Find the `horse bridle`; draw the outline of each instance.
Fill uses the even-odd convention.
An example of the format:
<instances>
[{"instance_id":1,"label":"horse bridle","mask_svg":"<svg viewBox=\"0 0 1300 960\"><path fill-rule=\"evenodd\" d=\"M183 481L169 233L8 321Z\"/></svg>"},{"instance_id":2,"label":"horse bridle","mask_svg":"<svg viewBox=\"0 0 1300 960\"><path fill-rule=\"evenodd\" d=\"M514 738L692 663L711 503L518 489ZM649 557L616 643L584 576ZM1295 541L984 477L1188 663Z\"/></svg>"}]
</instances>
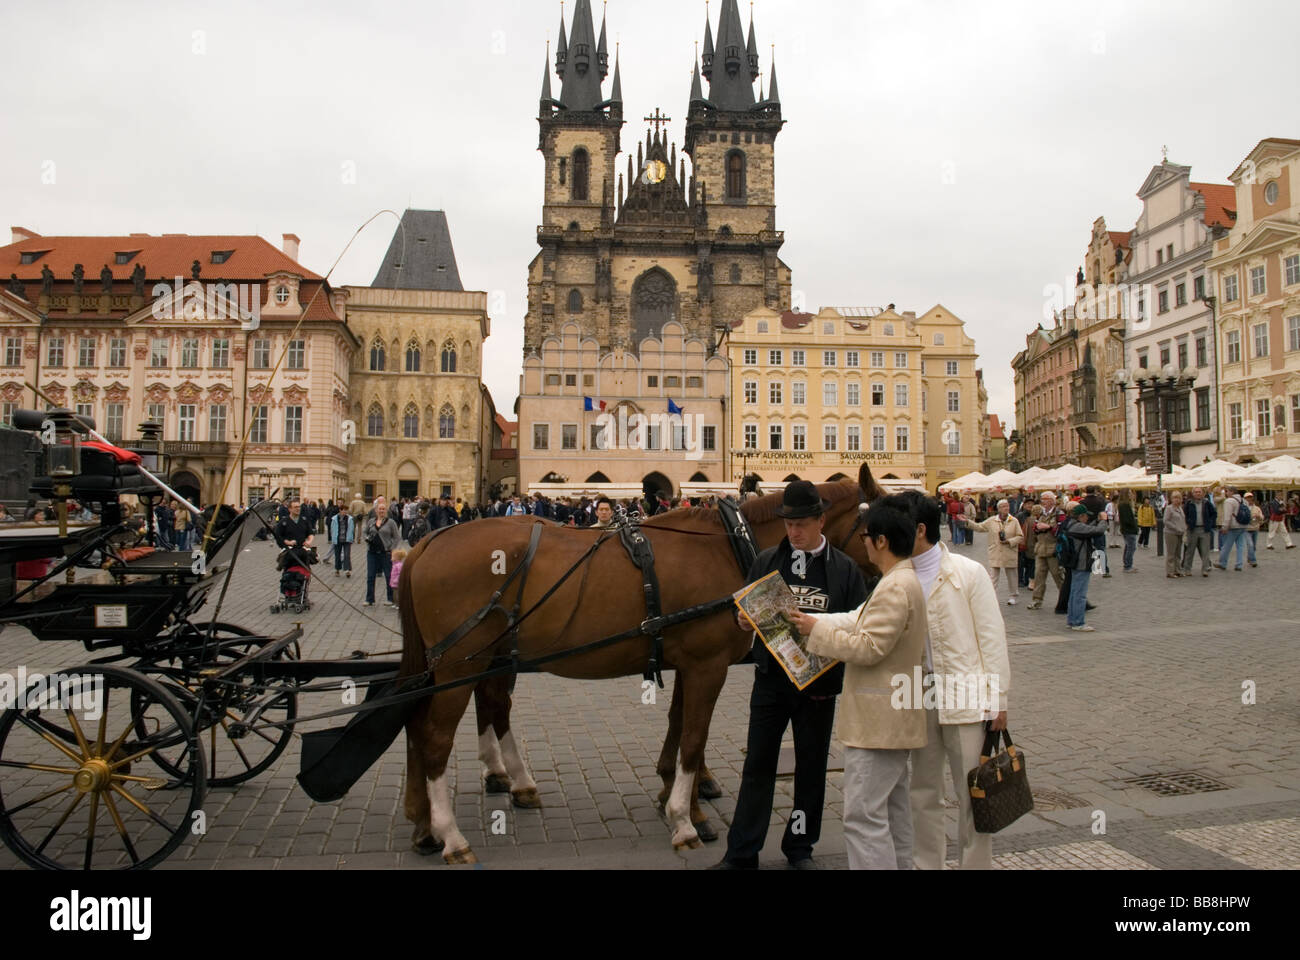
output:
<instances>
[{"instance_id":1,"label":"horse bridle","mask_svg":"<svg viewBox=\"0 0 1300 960\"><path fill-rule=\"evenodd\" d=\"M864 491L859 486L859 502L857 515L853 524L850 529L841 542L837 545L837 549L843 551L851 541L854 535L865 523L866 509L869 504Z\"/></svg>"}]
</instances>

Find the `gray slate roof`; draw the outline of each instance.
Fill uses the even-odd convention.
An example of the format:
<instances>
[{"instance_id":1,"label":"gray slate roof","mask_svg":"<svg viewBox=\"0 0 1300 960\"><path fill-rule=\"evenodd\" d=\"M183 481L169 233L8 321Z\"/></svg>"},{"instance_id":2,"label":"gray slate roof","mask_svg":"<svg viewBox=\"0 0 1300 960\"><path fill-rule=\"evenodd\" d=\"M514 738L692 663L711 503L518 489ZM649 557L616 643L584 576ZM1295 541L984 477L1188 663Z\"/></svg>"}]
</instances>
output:
<instances>
[{"instance_id":1,"label":"gray slate roof","mask_svg":"<svg viewBox=\"0 0 1300 960\"><path fill-rule=\"evenodd\" d=\"M379 270L371 286L383 289L413 289L451 291L464 291L458 271L446 216L443 211L407 209L404 213Z\"/></svg>"}]
</instances>

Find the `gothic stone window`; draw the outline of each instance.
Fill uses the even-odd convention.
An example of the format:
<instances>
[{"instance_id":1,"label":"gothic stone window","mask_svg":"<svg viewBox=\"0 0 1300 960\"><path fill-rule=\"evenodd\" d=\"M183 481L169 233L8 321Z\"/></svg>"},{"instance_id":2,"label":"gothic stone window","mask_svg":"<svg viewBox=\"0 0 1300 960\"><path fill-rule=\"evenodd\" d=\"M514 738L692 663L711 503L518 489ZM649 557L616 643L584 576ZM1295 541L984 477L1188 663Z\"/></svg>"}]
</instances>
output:
<instances>
[{"instance_id":1,"label":"gothic stone window","mask_svg":"<svg viewBox=\"0 0 1300 960\"><path fill-rule=\"evenodd\" d=\"M583 298L581 293L578 289L573 289L568 293L567 309L570 314L578 314L582 312L583 308Z\"/></svg>"},{"instance_id":2,"label":"gothic stone window","mask_svg":"<svg viewBox=\"0 0 1300 960\"><path fill-rule=\"evenodd\" d=\"M405 409L403 419L403 437L410 439L417 439L419 436L419 414L418 409L414 403L409 403Z\"/></svg>"},{"instance_id":3,"label":"gothic stone window","mask_svg":"<svg viewBox=\"0 0 1300 960\"><path fill-rule=\"evenodd\" d=\"M454 411L450 404L444 404L439 415L439 439L452 439L455 435L455 416Z\"/></svg>"},{"instance_id":4,"label":"gothic stone window","mask_svg":"<svg viewBox=\"0 0 1300 960\"><path fill-rule=\"evenodd\" d=\"M676 286L670 275L660 268L654 268L641 276L635 283L632 293L632 336L634 347L639 350L640 342L647 337L658 336L664 324L676 319Z\"/></svg>"},{"instance_id":5,"label":"gothic stone window","mask_svg":"<svg viewBox=\"0 0 1300 960\"><path fill-rule=\"evenodd\" d=\"M735 283L741 283L741 266L737 263L733 263L730 268L730 282Z\"/></svg>"},{"instance_id":6,"label":"gothic stone window","mask_svg":"<svg viewBox=\"0 0 1300 960\"><path fill-rule=\"evenodd\" d=\"M589 173L590 161L586 149L579 148L574 151L573 158L572 185L572 200L577 201L589 201Z\"/></svg>"},{"instance_id":7,"label":"gothic stone window","mask_svg":"<svg viewBox=\"0 0 1300 960\"><path fill-rule=\"evenodd\" d=\"M382 341L377 338L372 342L370 353L370 371L384 371L386 358L384 345Z\"/></svg>"},{"instance_id":8,"label":"gothic stone window","mask_svg":"<svg viewBox=\"0 0 1300 960\"><path fill-rule=\"evenodd\" d=\"M367 416L367 436L375 437L379 437L383 436L383 422L384 418L382 409L378 403L373 403L370 407Z\"/></svg>"},{"instance_id":9,"label":"gothic stone window","mask_svg":"<svg viewBox=\"0 0 1300 960\"><path fill-rule=\"evenodd\" d=\"M726 157L726 200L731 201L740 201L746 198L746 158L744 152L737 150L731 150Z\"/></svg>"},{"instance_id":10,"label":"gothic stone window","mask_svg":"<svg viewBox=\"0 0 1300 960\"><path fill-rule=\"evenodd\" d=\"M418 344L413 338L407 345L406 349L405 364L406 372L419 372L421 368L421 352Z\"/></svg>"},{"instance_id":11,"label":"gothic stone window","mask_svg":"<svg viewBox=\"0 0 1300 960\"><path fill-rule=\"evenodd\" d=\"M457 361L455 344L449 340L443 346L441 352L441 372L446 373L455 373Z\"/></svg>"}]
</instances>

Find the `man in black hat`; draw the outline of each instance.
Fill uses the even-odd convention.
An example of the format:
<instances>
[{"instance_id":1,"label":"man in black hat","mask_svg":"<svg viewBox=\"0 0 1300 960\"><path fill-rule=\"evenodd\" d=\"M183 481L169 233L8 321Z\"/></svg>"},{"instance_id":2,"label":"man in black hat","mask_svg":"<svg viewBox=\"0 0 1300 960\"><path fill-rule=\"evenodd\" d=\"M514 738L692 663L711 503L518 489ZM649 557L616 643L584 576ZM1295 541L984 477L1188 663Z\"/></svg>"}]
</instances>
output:
<instances>
[{"instance_id":1,"label":"man in black hat","mask_svg":"<svg viewBox=\"0 0 1300 960\"><path fill-rule=\"evenodd\" d=\"M755 677L751 695L747 753L725 857L716 868L729 869L756 868L770 821L781 740L792 723L795 746L794 807L780 846L793 868L810 868L813 847L819 837L824 802L827 762L838 695L842 689L844 665L838 664L800 692L762 642L754 638ZM751 583L777 570L796 596L800 609L812 613L850 612L866 600L869 592L860 569L850 557L831 546L822 532L829 501L822 499L811 481L793 481L785 488L782 506L775 512L785 520L786 538L757 557L747 577Z\"/></svg>"}]
</instances>

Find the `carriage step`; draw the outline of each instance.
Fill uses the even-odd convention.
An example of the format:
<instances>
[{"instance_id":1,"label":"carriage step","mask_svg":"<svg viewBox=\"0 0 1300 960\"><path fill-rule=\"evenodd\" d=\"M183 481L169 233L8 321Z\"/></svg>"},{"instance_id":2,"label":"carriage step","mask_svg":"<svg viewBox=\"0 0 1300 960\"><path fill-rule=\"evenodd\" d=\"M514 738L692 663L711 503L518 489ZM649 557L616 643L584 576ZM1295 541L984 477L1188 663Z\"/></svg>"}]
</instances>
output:
<instances>
[{"instance_id":1,"label":"carriage step","mask_svg":"<svg viewBox=\"0 0 1300 960\"><path fill-rule=\"evenodd\" d=\"M145 780L139 785L148 791L155 791L166 788L170 782L167 779L153 777Z\"/></svg>"}]
</instances>

